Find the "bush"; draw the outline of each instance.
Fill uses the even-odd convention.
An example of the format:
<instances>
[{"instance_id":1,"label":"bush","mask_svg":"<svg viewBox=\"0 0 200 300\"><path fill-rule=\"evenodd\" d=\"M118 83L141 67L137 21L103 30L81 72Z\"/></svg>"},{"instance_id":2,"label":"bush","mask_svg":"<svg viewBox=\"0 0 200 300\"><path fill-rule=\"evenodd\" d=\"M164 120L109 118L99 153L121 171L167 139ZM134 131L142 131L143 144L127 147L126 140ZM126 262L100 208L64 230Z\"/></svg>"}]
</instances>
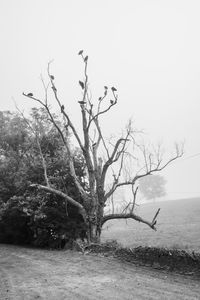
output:
<instances>
[{"instance_id":1,"label":"bush","mask_svg":"<svg viewBox=\"0 0 200 300\"><path fill-rule=\"evenodd\" d=\"M6 210L1 218L0 223L0 241L1 243L22 244L29 244L31 241L33 237L33 233L30 227L29 226L30 221L30 217L28 216L22 211L16 208L13 208L9 210Z\"/></svg>"},{"instance_id":2,"label":"bush","mask_svg":"<svg viewBox=\"0 0 200 300\"><path fill-rule=\"evenodd\" d=\"M74 207L69 207L67 215L66 212L64 203L59 199L52 197L48 199L39 195L36 197L16 197L10 198L8 202L2 206L0 220L0 243L22 244L33 245L37 247L56 249L62 249L68 241L75 240L79 238L83 239L86 238L86 233L87 229L82 217Z\"/></svg>"}]
</instances>

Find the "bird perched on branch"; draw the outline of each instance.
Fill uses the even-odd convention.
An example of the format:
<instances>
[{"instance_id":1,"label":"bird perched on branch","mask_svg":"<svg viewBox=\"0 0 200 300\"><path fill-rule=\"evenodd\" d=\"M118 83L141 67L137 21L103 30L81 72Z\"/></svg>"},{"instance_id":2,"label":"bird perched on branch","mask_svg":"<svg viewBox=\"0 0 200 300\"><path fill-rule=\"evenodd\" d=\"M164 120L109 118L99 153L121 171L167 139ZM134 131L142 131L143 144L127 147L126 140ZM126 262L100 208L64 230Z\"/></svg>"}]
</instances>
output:
<instances>
[{"instance_id":1,"label":"bird perched on branch","mask_svg":"<svg viewBox=\"0 0 200 300\"><path fill-rule=\"evenodd\" d=\"M84 101L78 101L78 103L82 105L86 104L86 102Z\"/></svg>"},{"instance_id":2,"label":"bird perched on branch","mask_svg":"<svg viewBox=\"0 0 200 300\"><path fill-rule=\"evenodd\" d=\"M107 90L109 88L106 86L104 86L104 89Z\"/></svg>"},{"instance_id":3,"label":"bird perched on branch","mask_svg":"<svg viewBox=\"0 0 200 300\"><path fill-rule=\"evenodd\" d=\"M33 97L33 93L28 93L27 96L29 97Z\"/></svg>"},{"instance_id":4,"label":"bird perched on branch","mask_svg":"<svg viewBox=\"0 0 200 300\"><path fill-rule=\"evenodd\" d=\"M78 53L78 55L82 55L83 54L83 50L80 50Z\"/></svg>"},{"instance_id":5,"label":"bird perched on branch","mask_svg":"<svg viewBox=\"0 0 200 300\"><path fill-rule=\"evenodd\" d=\"M111 90L114 92L118 90L114 87L111 88Z\"/></svg>"},{"instance_id":6,"label":"bird perched on branch","mask_svg":"<svg viewBox=\"0 0 200 300\"><path fill-rule=\"evenodd\" d=\"M98 144L96 142L95 143L94 142L92 146L93 148Z\"/></svg>"},{"instance_id":7,"label":"bird perched on branch","mask_svg":"<svg viewBox=\"0 0 200 300\"><path fill-rule=\"evenodd\" d=\"M110 103L111 105L115 103L114 102L113 100L110 100Z\"/></svg>"},{"instance_id":8,"label":"bird perched on branch","mask_svg":"<svg viewBox=\"0 0 200 300\"><path fill-rule=\"evenodd\" d=\"M52 75L50 75L50 78L53 80L56 78Z\"/></svg>"},{"instance_id":9,"label":"bird perched on branch","mask_svg":"<svg viewBox=\"0 0 200 300\"><path fill-rule=\"evenodd\" d=\"M84 60L84 62L87 62L88 58L88 56L86 56Z\"/></svg>"},{"instance_id":10,"label":"bird perched on branch","mask_svg":"<svg viewBox=\"0 0 200 300\"><path fill-rule=\"evenodd\" d=\"M62 105L61 108L61 112L65 109L64 105Z\"/></svg>"},{"instance_id":11,"label":"bird perched on branch","mask_svg":"<svg viewBox=\"0 0 200 300\"><path fill-rule=\"evenodd\" d=\"M82 89L84 89L84 83L81 81L79 81L79 83Z\"/></svg>"},{"instance_id":12,"label":"bird perched on branch","mask_svg":"<svg viewBox=\"0 0 200 300\"><path fill-rule=\"evenodd\" d=\"M52 86L52 89L56 92L57 92L57 88L56 90L55 86Z\"/></svg>"}]
</instances>

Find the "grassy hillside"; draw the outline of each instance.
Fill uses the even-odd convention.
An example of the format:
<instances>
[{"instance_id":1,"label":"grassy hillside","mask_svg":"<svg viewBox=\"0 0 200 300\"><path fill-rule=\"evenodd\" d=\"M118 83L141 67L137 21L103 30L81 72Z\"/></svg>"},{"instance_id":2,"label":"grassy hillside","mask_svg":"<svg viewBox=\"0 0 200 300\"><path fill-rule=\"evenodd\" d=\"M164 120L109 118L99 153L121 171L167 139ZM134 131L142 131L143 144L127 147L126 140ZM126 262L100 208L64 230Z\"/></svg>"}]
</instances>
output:
<instances>
[{"instance_id":1,"label":"grassy hillside","mask_svg":"<svg viewBox=\"0 0 200 300\"><path fill-rule=\"evenodd\" d=\"M158 219L156 232L152 230L148 227L133 220L127 220L129 221L122 220L110 221L105 224L102 236L102 240L114 239L126 246L136 247L140 245L145 246L161 246L173 248L179 248L187 250L194 250L200 252L200 198L194 198L192 199L186 199L145 204L142 205L137 208L136 212L145 218L151 220L156 210L160 207L161 209Z\"/></svg>"}]
</instances>

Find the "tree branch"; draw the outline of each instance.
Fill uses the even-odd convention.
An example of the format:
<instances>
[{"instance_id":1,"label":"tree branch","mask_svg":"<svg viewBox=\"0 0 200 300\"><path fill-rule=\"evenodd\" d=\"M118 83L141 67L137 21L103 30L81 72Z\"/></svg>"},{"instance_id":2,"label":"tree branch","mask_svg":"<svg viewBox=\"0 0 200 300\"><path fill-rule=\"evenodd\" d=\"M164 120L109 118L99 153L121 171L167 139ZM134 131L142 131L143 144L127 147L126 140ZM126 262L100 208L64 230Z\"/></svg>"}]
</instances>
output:
<instances>
[{"instance_id":1,"label":"tree branch","mask_svg":"<svg viewBox=\"0 0 200 300\"><path fill-rule=\"evenodd\" d=\"M86 215L85 209L84 208L80 203L76 201L72 198L66 194L61 191L55 189L51 187L45 186L38 184L31 184L30 187L37 188L38 190L42 190L56 195L61 197L70 203L78 208L81 214L85 217Z\"/></svg>"},{"instance_id":2,"label":"tree branch","mask_svg":"<svg viewBox=\"0 0 200 300\"><path fill-rule=\"evenodd\" d=\"M36 137L37 142L41 158L42 158L42 163L44 172L44 176L47 187L50 187L49 181L47 173L47 167L45 159L43 154L42 151L40 143L38 137Z\"/></svg>"},{"instance_id":3,"label":"tree branch","mask_svg":"<svg viewBox=\"0 0 200 300\"><path fill-rule=\"evenodd\" d=\"M159 208L154 217L152 221L150 223L148 220L144 219L141 217L133 213L128 213L114 214L106 215L104 216L102 221L102 225L106 222L110 220L119 219L133 219L139 222L143 223L147 225L151 228L156 231L156 227L155 226L157 221L156 220L157 217L160 211L160 208Z\"/></svg>"},{"instance_id":4,"label":"tree branch","mask_svg":"<svg viewBox=\"0 0 200 300\"><path fill-rule=\"evenodd\" d=\"M119 159L119 156L115 157L116 154L120 144L123 142L124 142L123 146L123 150L125 146L127 141L129 141L128 138L120 138L116 143L113 151L111 156L110 157L106 162L103 167L101 179L101 182L104 183L105 181L106 174L109 167L115 162ZM120 151L121 154L124 151Z\"/></svg>"},{"instance_id":5,"label":"tree branch","mask_svg":"<svg viewBox=\"0 0 200 300\"><path fill-rule=\"evenodd\" d=\"M59 133L66 149L69 157L69 165L71 174L78 189L80 193L83 197L84 199L88 198L86 196L86 193L82 187L76 175L74 165L72 156L71 151L69 144L66 140L61 129L60 128L57 124L51 112L47 103L45 103L39 99L24 93L23 94L23 95L36 101L37 102L39 102L46 110L50 118L50 120L53 124Z\"/></svg>"},{"instance_id":6,"label":"tree branch","mask_svg":"<svg viewBox=\"0 0 200 300\"><path fill-rule=\"evenodd\" d=\"M79 145L83 152L84 148L81 141L79 136L69 117L69 116L65 111L64 105L62 105L58 97L57 90L56 85L55 87L54 79L50 73L50 66L51 62L48 63L48 68L47 70L48 74L52 87L53 92L56 100L61 110L61 112L66 119L67 119L67 123L70 128L71 128L74 135Z\"/></svg>"},{"instance_id":7,"label":"tree branch","mask_svg":"<svg viewBox=\"0 0 200 300\"><path fill-rule=\"evenodd\" d=\"M147 170L145 173L136 175L132 178L129 180L119 183L113 184L112 188L106 193L105 198L106 200L114 193L116 189L122 186L133 185L134 185L136 181L144 177L152 174L158 172L162 171L164 169L171 163L177 159L183 156L183 148L179 149L179 148L176 144L176 155L168 160L167 162L162 165L161 166L162 160L162 158L160 158L160 153L161 152L157 153L157 161L154 165L156 166L153 168L152 157L150 154L150 159L151 165L148 166L148 168L146 168L146 161L145 164L145 169ZM140 170L141 171L143 168Z\"/></svg>"},{"instance_id":8,"label":"tree branch","mask_svg":"<svg viewBox=\"0 0 200 300\"><path fill-rule=\"evenodd\" d=\"M115 100L113 103L108 106L105 110L97 112L97 114L92 117L88 124L88 130L93 120L94 121L96 119L98 119L99 115L103 114L107 112L111 109L111 107L117 104L117 103Z\"/></svg>"},{"instance_id":9,"label":"tree branch","mask_svg":"<svg viewBox=\"0 0 200 300\"><path fill-rule=\"evenodd\" d=\"M35 136L38 147L42 161L42 164L44 172L44 176L46 184L49 187L50 186L48 177L47 172L47 167L46 163L41 147L40 141L38 135L38 134L33 128L30 123L25 117L22 111L16 106L17 109L22 116L24 121L25 121L28 126Z\"/></svg>"}]
</instances>

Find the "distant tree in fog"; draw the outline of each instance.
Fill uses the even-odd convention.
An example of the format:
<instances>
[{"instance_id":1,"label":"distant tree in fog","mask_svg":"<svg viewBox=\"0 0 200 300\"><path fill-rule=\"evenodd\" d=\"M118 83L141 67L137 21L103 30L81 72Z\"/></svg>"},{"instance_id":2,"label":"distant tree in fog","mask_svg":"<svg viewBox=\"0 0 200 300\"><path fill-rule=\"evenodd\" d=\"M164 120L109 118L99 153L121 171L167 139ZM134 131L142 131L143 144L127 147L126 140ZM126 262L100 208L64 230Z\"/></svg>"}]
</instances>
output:
<instances>
[{"instance_id":1,"label":"distant tree in fog","mask_svg":"<svg viewBox=\"0 0 200 300\"><path fill-rule=\"evenodd\" d=\"M144 177L139 180L139 188L142 195L148 200L159 198L166 195L166 193L165 186L166 182L165 178L160 175L150 175L145 177Z\"/></svg>"}]
</instances>

